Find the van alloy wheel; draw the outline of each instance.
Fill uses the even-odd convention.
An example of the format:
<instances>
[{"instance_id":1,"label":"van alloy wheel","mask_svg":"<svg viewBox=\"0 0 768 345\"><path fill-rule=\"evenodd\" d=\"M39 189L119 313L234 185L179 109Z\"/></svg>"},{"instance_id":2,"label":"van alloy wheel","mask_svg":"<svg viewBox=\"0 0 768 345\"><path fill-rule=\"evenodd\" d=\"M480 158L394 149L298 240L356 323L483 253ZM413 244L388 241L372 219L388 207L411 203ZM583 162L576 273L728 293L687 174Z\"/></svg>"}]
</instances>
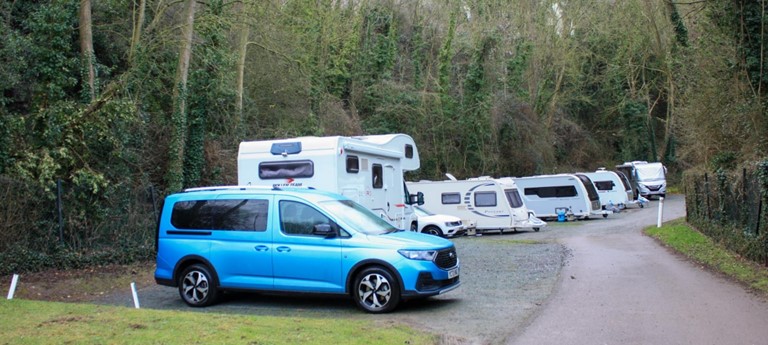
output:
<instances>
[{"instance_id":1,"label":"van alloy wheel","mask_svg":"<svg viewBox=\"0 0 768 345\"><path fill-rule=\"evenodd\" d=\"M181 276L179 283L179 294L186 304L195 307L202 307L214 304L217 298L218 291L212 275L207 267L199 264L195 264L185 269Z\"/></svg>"},{"instance_id":2,"label":"van alloy wheel","mask_svg":"<svg viewBox=\"0 0 768 345\"><path fill-rule=\"evenodd\" d=\"M371 267L362 271L357 277L355 281L355 286L354 295L355 301L360 308L368 312L375 313L384 313L393 310L399 302L400 298L399 286L391 274L385 269L378 267Z\"/></svg>"}]
</instances>

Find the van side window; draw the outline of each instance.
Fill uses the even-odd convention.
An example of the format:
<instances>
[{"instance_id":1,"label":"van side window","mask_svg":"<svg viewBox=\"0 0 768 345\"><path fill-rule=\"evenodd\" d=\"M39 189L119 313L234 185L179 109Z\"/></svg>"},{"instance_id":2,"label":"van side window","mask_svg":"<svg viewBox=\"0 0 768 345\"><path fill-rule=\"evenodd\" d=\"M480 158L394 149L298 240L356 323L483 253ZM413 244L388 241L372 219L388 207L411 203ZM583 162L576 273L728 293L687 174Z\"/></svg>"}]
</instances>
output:
<instances>
[{"instance_id":1,"label":"van side window","mask_svg":"<svg viewBox=\"0 0 768 345\"><path fill-rule=\"evenodd\" d=\"M405 147L405 157L408 158L413 158L414 154L413 146L409 144L406 144Z\"/></svg>"},{"instance_id":2,"label":"van side window","mask_svg":"<svg viewBox=\"0 0 768 345\"><path fill-rule=\"evenodd\" d=\"M489 191L491 192L475 192L474 195L475 207L492 207L497 206L496 192Z\"/></svg>"},{"instance_id":3,"label":"van side window","mask_svg":"<svg viewBox=\"0 0 768 345\"><path fill-rule=\"evenodd\" d=\"M217 199L211 200L180 201L174 204L171 216L171 224L178 229L201 230L228 230L251 231L266 231L269 200L249 199Z\"/></svg>"},{"instance_id":4,"label":"van side window","mask_svg":"<svg viewBox=\"0 0 768 345\"><path fill-rule=\"evenodd\" d=\"M571 197L578 196L575 186L569 185L571 186L554 186L550 187L528 188L524 188L524 195L535 195L541 198Z\"/></svg>"},{"instance_id":5,"label":"van side window","mask_svg":"<svg viewBox=\"0 0 768 345\"><path fill-rule=\"evenodd\" d=\"M461 202L461 198L460 193L443 193L442 192L441 197L442 204L460 204Z\"/></svg>"},{"instance_id":6,"label":"van side window","mask_svg":"<svg viewBox=\"0 0 768 345\"><path fill-rule=\"evenodd\" d=\"M346 161L346 172L351 173L358 173L360 169L359 158L356 156L349 155L351 156L347 156Z\"/></svg>"},{"instance_id":7,"label":"van side window","mask_svg":"<svg viewBox=\"0 0 768 345\"><path fill-rule=\"evenodd\" d=\"M312 160L300 160L298 161L287 161L263 162L259 164L259 177L263 179L300 178L312 177L314 174L314 168Z\"/></svg>"},{"instance_id":8,"label":"van side window","mask_svg":"<svg viewBox=\"0 0 768 345\"><path fill-rule=\"evenodd\" d=\"M290 235L312 235L314 225L327 224L333 225L330 219L315 209L305 204L292 201L280 201L279 205L281 229L283 233Z\"/></svg>"},{"instance_id":9,"label":"van side window","mask_svg":"<svg viewBox=\"0 0 768 345\"><path fill-rule=\"evenodd\" d=\"M372 167L372 184L373 188L379 189L383 188L384 183L383 180L383 172L382 165L380 164L373 164Z\"/></svg>"}]
</instances>

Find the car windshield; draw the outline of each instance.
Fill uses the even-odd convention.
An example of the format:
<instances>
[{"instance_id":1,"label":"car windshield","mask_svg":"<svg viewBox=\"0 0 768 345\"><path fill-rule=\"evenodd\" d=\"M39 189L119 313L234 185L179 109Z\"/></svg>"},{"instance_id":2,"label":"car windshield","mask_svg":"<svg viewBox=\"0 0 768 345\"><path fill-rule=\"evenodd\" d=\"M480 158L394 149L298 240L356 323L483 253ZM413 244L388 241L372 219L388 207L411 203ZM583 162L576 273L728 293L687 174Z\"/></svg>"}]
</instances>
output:
<instances>
[{"instance_id":1,"label":"car windshield","mask_svg":"<svg viewBox=\"0 0 768 345\"><path fill-rule=\"evenodd\" d=\"M434 214L420 207L416 206L414 206L414 213L418 216L430 216L434 215Z\"/></svg>"},{"instance_id":2,"label":"car windshield","mask_svg":"<svg viewBox=\"0 0 768 345\"><path fill-rule=\"evenodd\" d=\"M336 215L337 219L347 225L352 227L354 231L370 235L380 235L398 231L399 230L384 220L378 217L368 209L350 200L331 200L318 203L318 205L330 213Z\"/></svg>"}]
</instances>

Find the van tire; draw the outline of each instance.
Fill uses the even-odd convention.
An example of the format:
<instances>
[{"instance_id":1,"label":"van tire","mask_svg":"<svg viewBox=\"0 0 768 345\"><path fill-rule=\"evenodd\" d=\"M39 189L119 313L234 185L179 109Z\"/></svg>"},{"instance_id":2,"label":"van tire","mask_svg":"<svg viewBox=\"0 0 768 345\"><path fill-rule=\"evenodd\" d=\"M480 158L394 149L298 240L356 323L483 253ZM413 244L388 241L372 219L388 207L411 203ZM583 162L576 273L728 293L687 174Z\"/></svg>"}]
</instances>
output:
<instances>
[{"instance_id":1,"label":"van tire","mask_svg":"<svg viewBox=\"0 0 768 345\"><path fill-rule=\"evenodd\" d=\"M352 294L355 302L359 308L367 312L376 314L381 313L386 313L394 310L400 301L400 286L398 282L388 270L379 266L372 266L365 269L358 273L355 279Z\"/></svg>"},{"instance_id":2,"label":"van tire","mask_svg":"<svg viewBox=\"0 0 768 345\"><path fill-rule=\"evenodd\" d=\"M436 226L431 225L426 227L422 230L422 233L438 236L442 237L444 235L441 229Z\"/></svg>"},{"instance_id":3,"label":"van tire","mask_svg":"<svg viewBox=\"0 0 768 345\"><path fill-rule=\"evenodd\" d=\"M219 294L216 281L210 270L206 265L200 264L193 264L182 271L179 277L178 282L179 294L183 301L188 305L194 307L205 307L214 304L217 300Z\"/></svg>"}]
</instances>

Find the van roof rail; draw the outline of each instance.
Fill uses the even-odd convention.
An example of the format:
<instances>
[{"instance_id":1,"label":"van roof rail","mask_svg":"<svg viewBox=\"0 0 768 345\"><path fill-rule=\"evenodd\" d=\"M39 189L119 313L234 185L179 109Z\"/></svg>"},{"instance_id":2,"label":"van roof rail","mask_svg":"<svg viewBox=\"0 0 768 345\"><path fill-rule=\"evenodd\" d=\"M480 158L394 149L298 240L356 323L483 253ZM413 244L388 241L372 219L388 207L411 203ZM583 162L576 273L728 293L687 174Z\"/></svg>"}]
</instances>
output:
<instances>
[{"instance_id":1,"label":"van roof rail","mask_svg":"<svg viewBox=\"0 0 768 345\"><path fill-rule=\"evenodd\" d=\"M188 188L183 191L186 192L211 191L224 190L240 190L244 191L251 190L285 190L283 186L249 185L243 186L222 186L202 187ZM287 189L305 189L314 190L317 188L311 186L303 187L287 186Z\"/></svg>"}]
</instances>

